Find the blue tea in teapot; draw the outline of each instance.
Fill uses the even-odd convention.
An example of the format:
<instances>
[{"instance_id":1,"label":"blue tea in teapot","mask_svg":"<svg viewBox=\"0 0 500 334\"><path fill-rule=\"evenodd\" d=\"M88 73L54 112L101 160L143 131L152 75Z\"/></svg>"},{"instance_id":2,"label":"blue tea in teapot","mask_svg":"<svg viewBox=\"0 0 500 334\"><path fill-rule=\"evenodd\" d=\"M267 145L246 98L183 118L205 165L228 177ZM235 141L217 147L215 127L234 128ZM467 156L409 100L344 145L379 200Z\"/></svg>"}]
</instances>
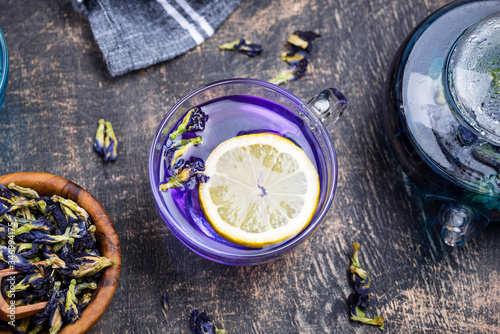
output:
<instances>
[{"instance_id":1,"label":"blue tea in teapot","mask_svg":"<svg viewBox=\"0 0 500 334\"><path fill-rule=\"evenodd\" d=\"M431 223L449 245L460 245L477 234L491 221L500 221L500 1L466 1L455 2L437 11L421 23L400 47L389 73L388 84L386 124L388 129L389 142L403 170L424 194Z\"/></svg>"}]
</instances>

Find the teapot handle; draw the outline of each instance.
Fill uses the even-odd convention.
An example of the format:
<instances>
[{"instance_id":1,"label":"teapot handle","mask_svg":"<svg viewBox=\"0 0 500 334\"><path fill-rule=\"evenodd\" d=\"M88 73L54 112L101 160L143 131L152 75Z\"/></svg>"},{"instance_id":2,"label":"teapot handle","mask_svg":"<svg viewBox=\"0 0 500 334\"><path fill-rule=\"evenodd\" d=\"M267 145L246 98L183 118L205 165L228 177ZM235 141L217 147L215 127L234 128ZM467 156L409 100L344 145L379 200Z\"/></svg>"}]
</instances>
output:
<instances>
[{"instance_id":1,"label":"teapot handle","mask_svg":"<svg viewBox=\"0 0 500 334\"><path fill-rule=\"evenodd\" d=\"M344 95L338 89L334 88L327 88L315 96L307 103L316 114L323 123L328 130L330 130L334 124L339 118L345 110L347 106L347 101Z\"/></svg>"}]
</instances>

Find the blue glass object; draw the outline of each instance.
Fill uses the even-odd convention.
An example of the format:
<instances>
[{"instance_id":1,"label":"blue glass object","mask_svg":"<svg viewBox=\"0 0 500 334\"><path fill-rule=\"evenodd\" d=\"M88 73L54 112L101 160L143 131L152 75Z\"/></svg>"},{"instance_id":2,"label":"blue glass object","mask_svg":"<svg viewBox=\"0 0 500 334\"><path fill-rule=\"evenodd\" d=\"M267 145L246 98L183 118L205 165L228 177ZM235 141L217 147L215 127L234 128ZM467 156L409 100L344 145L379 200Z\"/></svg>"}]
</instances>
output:
<instances>
[{"instance_id":1,"label":"blue glass object","mask_svg":"<svg viewBox=\"0 0 500 334\"><path fill-rule=\"evenodd\" d=\"M422 192L427 203L428 220L449 245L459 245L476 235L490 222L500 220L500 0L461 0L444 7L429 16L412 32L399 49L389 72L386 105L388 110L386 118L390 144L404 171Z\"/></svg>"},{"instance_id":2,"label":"blue glass object","mask_svg":"<svg viewBox=\"0 0 500 334\"><path fill-rule=\"evenodd\" d=\"M2 107L5 95L8 79L8 55L6 43L3 33L0 28L0 109Z\"/></svg>"}]
</instances>

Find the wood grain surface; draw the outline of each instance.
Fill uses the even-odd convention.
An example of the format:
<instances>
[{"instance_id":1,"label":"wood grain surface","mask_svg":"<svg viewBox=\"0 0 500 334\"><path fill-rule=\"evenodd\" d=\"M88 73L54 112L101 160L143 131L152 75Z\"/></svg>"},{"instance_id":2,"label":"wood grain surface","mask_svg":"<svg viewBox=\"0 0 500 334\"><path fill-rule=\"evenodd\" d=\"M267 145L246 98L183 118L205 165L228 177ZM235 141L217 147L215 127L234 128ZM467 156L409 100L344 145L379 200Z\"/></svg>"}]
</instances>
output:
<instances>
[{"instance_id":1,"label":"wood grain surface","mask_svg":"<svg viewBox=\"0 0 500 334\"><path fill-rule=\"evenodd\" d=\"M116 226L122 247L122 268L120 281L113 300L104 315L89 333L189 333L189 313L194 309L206 310L227 333L378 333L377 328L350 321L346 299L353 289L346 278L354 241L361 242L360 262L372 276L372 303L366 314L386 317L386 333L500 333L500 225L492 224L474 240L459 248L447 247L423 221L423 206L417 193L404 176L385 144L382 120L385 78L399 45L418 23L450 0L245 0L211 38L191 51L170 61L115 78L109 75L86 18L75 13L67 0L2 0L0 6L0 26L8 42L10 66L8 91L0 115L0 174L24 171L46 172L69 179L89 191L105 208ZM305 101L326 87L338 87L349 99L349 108L331 132L338 157L339 170L336 196L326 219L313 236L296 251L273 263L254 267L231 267L211 262L191 252L170 232L157 213L150 190L147 169L148 152L156 128L166 112L181 97L203 84L230 77L250 77L268 81L287 66L278 58L285 49L287 36L296 30L313 30L323 36L315 42L307 76L283 86ZM106 163L93 152L92 143L99 117L111 121L120 144L117 163ZM265 46L261 57L250 58L238 53L219 51L217 45L242 37ZM166 292L169 296L169 309L162 309L161 300Z\"/></svg>"}]
</instances>

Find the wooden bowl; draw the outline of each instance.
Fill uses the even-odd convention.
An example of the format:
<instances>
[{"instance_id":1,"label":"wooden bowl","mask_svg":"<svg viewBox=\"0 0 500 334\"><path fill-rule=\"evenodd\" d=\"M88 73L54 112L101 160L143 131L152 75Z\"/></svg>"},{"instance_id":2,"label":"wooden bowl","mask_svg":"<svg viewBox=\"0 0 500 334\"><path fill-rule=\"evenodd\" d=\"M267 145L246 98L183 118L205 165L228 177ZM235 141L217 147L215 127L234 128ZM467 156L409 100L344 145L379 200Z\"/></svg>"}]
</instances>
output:
<instances>
[{"instance_id":1,"label":"wooden bowl","mask_svg":"<svg viewBox=\"0 0 500 334\"><path fill-rule=\"evenodd\" d=\"M64 198L71 199L87 211L96 227L96 231L97 247L101 255L111 259L116 259L116 264L103 270L99 282L97 291L92 300L83 311L80 319L73 324L65 326L60 330L59 334L82 334L87 332L99 319L104 313L111 301L117 287L121 268L121 250L117 233L115 228L110 218L105 210L95 198L82 188L74 183L63 178L50 174L31 172L24 172L0 176L0 184L6 186L13 181L17 185L34 189L42 196L50 196L56 194Z\"/></svg>"}]
</instances>

